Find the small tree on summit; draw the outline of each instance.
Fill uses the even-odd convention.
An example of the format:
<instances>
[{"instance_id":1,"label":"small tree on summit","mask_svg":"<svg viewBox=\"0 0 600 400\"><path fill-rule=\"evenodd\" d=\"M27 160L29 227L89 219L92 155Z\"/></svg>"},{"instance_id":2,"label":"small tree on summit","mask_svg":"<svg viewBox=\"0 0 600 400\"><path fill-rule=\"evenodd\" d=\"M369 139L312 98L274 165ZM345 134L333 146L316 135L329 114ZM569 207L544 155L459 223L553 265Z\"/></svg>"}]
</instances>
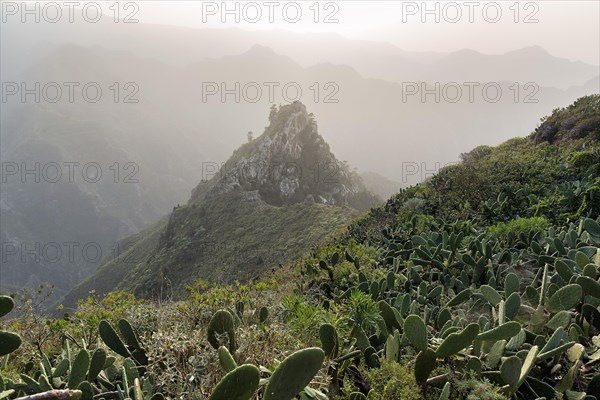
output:
<instances>
[{"instance_id":1,"label":"small tree on summit","mask_svg":"<svg viewBox=\"0 0 600 400\"><path fill-rule=\"evenodd\" d=\"M253 132L251 131L250 130L247 134L247 138L248 142L251 142L253 139Z\"/></svg>"},{"instance_id":2,"label":"small tree on summit","mask_svg":"<svg viewBox=\"0 0 600 400\"><path fill-rule=\"evenodd\" d=\"M277 111L277 106L274 104L270 107L269 122L273 123L278 110Z\"/></svg>"}]
</instances>

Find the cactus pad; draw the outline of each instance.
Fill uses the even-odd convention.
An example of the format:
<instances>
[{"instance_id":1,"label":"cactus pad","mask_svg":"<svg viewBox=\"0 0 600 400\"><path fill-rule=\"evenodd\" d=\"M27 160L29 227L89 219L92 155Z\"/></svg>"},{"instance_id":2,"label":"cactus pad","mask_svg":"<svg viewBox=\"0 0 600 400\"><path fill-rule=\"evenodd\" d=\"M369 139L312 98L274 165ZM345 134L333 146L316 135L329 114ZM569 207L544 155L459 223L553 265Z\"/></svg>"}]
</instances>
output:
<instances>
[{"instance_id":1,"label":"cactus pad","mask_svg":"<svg viewBox=\"0 0 600 400\"><path fill-rule=\"evenodd\" d=\"M320 369L324 359L325 354L321 348L307 348L299 351L292 354L282 361L271 376L264 393L263 400L290 400L296 397L303 388L307 386Z\"/></svg>"},{"instance_id":2,"label":"cactus pad","mask_svg":"<svg viewBox=\"0 0 600 400\"><path fill-rule=\"evenodd\" d=\"M209 323L207 330L208 342L217 350L220 346L219 337L227 333L228 339L228 348L230 353L234 353L236 349L235 338L235 326L233 317L229 311L225 310L218 310L213 316Z\"/></svg>"},{"instance_id":3,"label":"cactus pad","mask_svg":"<svg viewBox=\"0 0 600 400\"><path fill-rule=\"evenodd\" d=\"M210 396L208 400L248 400L253 397L258 387L260 378L260 372L256 366L248 364L245 364L226 374L223 378L217 385Z\"/></svg>"}]
</instances>

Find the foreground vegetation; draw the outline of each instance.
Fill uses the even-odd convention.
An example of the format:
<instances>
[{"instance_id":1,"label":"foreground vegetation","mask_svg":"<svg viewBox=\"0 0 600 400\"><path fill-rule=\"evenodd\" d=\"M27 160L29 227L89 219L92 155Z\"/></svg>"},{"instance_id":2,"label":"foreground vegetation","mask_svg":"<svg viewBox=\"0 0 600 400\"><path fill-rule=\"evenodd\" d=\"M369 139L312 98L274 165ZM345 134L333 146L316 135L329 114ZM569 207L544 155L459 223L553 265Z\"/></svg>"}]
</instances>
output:
<instances>
[{"instance_id":1,"label":"foreground vegetation","mask_svg":"<svg viewBox=\"0 0 600 400\"><path fill-rule=\"evenodd\" d=\"M480 147L462 156L463 163L446 168L426 183L402 191L355 222L337 239L321 245L298 264L285 266L255 282L219 287L200 280L188 286L185 301L141 301L122 291L88 298L62 318L46 319L36 311L46 292L16 297L19 317L4 320L0 341L0 354L6 354L0 381L0 398L14 398L61 388L64 398L157 400L166 397L252 400L331 399L600 399L600 96L589 96L562 110L555 110L529 138L511 140L497 147ZM0 299L0 314L5 315L14 303L8 296Z\"/></svg>"}]
</instances>

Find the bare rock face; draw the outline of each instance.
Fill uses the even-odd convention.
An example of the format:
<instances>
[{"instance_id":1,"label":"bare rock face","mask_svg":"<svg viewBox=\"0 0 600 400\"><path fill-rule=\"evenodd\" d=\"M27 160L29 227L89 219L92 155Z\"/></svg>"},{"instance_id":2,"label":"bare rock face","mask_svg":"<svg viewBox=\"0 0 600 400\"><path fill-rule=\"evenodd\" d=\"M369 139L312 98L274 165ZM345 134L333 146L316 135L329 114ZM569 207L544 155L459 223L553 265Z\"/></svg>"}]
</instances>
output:
<instances>
[{"instance_id":1,"label":"bare rock face","mask_svg":"<svg viewBox=\"0 0 600 400\"><path fill-rule=\"evenodd\" d=\"M300 101L278 108L272 107L269 125L261 136L237 149L215 177L207 182L202 182L193 192L191 202L196 202L236 190L248 192L256 191L260 200L272 205L279 205L299 203L310 197L318 203L342 206L353 206L359 195L364 203L366 192L361 179L357 174L350 171L345 163L339 161L330 150L329 146L318 132L317 125L313 117Z\"/></svg>"},{"instance_id":2,"label":"bare rock face","mask_svg":"<svg viewBox=\"0 0 600 400\"><path fill-rule=\"evenodd\" d=\"M555 139L555 136L558 131L558 127L551 123L546 121L540 125L536 130L534 139L536 143L546 142L550 143L554 143Z\"/></svg>"},{"instance_id":3,"label":"bare rock face","mask_svg":"<svg viewBox=\"0 0 600 400\"><path fill-rule=\"evenodd\" d=\"M565 108L554 110L553 114L547 117L535 130L531 135L531 139L537 144L544 142L552 144L557 143L563 143L592 136L596 140L600 139L600 96L595 95L579 99L573 104Z\"/></svg>"}]
</instances>

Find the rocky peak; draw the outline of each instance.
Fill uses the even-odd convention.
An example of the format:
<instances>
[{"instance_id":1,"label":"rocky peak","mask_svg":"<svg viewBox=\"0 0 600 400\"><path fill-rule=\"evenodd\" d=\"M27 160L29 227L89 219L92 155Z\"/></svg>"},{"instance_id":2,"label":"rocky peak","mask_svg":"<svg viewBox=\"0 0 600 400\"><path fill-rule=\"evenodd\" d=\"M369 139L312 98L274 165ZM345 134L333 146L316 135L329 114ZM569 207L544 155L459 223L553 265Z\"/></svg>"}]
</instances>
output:
<instances>
[{"instance_id":1,"label":"rocky peak","mask_svg":"<svg viewBox=\"0 0 600 400\"><path fill-rule=\"evenodd\" d=\"M252 199L260 200L272 205L279 205L313 201L317 203L364 208L355 204L358 198L373 198L367 206L375 202L374 197L366 193L361 178L350 170L344 162L339 161L331 151L329 146L318 132L316 121L300 101L279 107L272 106L269 118L269 125L262 135L237 149L216 175L209 181L200 183L193 193L191 202L200 202L208 198L233 191L253 192Z\"/></svg>"}]
</instances>

